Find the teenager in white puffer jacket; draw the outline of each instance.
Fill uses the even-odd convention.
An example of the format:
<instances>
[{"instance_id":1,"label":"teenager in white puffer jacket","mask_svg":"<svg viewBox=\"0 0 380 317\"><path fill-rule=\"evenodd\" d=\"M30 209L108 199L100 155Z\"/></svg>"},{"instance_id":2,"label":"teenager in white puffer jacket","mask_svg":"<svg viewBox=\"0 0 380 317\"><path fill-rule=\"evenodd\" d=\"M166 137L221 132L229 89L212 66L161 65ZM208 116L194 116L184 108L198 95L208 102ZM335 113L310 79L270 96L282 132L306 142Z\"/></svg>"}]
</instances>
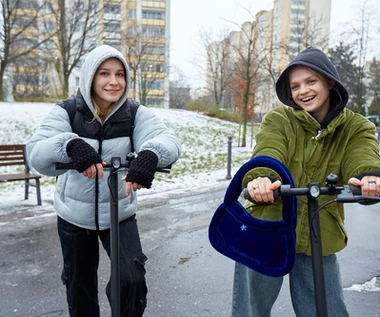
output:
<instances>
[{"instance_id":1,"label":"teenager in white puffer jacket","mask_svg":"<svg viewBox=\"0 0 380 317\"><path fill-rule=\"evenodd\" d=\"M56 104L26 145L28 161L32 168L43 175L58 176L54 204L58 217L58 228L64 260L62 279L66 287L70 316L99 316L97 273L99 258L98 237L110 256L110 196L107 182L108 170L103 170L103 165L114 157L126 158L131 149L130 128L130 107L135 103L128 99L129 69L125 59L119 51L107 45L102 45L90 52L82 66L79 89L74 101L76 109L72 120L63 103ZM145 262L147 258L142 251L135 216L137 206L136 190L143 188L150 188L157 167L165 167L175 162L180 157L180 142L177 136L169 129L147 108L140 105L136 112L132 137L134 148L138 155L132 162L125 180L119 182L118 194L119 212L120 253L123 259L120 264L121 280L121 303L122 317L142 317L146 304ZM68 163L72 161L76 170L64 171L55 169L55 162ZM110 290L108 284L107 293L109 299Z\"/></svg>"}]
</instances>

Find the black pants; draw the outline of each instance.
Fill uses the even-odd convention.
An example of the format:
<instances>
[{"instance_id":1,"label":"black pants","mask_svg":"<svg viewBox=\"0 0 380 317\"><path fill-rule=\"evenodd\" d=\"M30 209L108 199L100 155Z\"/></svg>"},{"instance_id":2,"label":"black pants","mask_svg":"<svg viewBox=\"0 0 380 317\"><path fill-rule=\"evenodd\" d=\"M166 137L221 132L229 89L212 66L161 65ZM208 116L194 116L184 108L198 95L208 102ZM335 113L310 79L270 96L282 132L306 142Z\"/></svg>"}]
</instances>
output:
<instances>
[{"instance_id":1,"label":"black pants","mask_svg":"<svg viewBox=\"0 0 380 317\"><path fill-rule=\"evenodd\" d=\"M62 275L62 280L66 287L67 299L69 311L71 317L100 317L98 298L98 279L97 274L99 262L99 239L110 258L110 230L98 231L87 230L73 225L58 217L57 223L63 256L64 264ZM121 317L138 317L142 316L146 307L146 302L147 288L145 278L145 270L144 265L147 259L142 250L135 216L132 216L119 224L120 270L120 293ZM107 285L106 291L109 302L110 300L110 280Z\"/></svg>"}]
</instances>

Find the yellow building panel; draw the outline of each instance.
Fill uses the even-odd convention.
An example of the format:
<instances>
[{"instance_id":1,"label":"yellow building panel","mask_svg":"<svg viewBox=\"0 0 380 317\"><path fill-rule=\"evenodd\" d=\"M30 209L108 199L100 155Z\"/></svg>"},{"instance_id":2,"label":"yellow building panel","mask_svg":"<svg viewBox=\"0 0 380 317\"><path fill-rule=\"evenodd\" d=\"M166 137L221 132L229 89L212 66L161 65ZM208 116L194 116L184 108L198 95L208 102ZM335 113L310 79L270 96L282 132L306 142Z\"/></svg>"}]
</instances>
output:
<instances>
[{"instance_id":1,"label":"yellow building panel","mask_svg":"<svg viewBox=\"0 0 380 317\"><path fill-rule=\"evenodd\" d=\"M156 8L165 9L166 5L166 2L149 1L142 1L142 7L145 8L145 7L152 8Z\"/></svg>"},{"instance_id":2,"label":"yellow building panel","mask_svg":"<svg viewBox=\"0 0 380 317\"><path fill-rule=\"evenodd\" d=\"M130 9L136 9L137 5L136 1L127 1L127 8Z\"/></svg>"},{"instance_id":3,"label":"yellow building panel","mask_svg":"<svg viewBox=\"0 0 380 317\"><path fill-rule=\"evenodd\" d=\"M41 67L31 66L13 66L12 69L14 72L23 73L38 73L40 68Z\"/></svg>"},{"instance_id":4,"label":"yellow building panel","mask_svg":"<svg viewBox=\"0 0 380 317\"><path fill-rule=\"evenodd\" d=\"M144 36L143 43L155 44L159 44L164 45L165 43L165 38L163 37Z\"/></svg>"},{"instance_id":5,"label":"yellow building panel","mask_svg":"<svg viewBox=\"0 0 380 317\"><path fill-rule=\"evenodd\" d=\"M150 80L155 80L164 79L165 77L165 73L151 72L145 72L147 73L143 73L145 74L143 75L145 79Z\"/></svg>"},{"instance_id":6,"label":"yellow building panel","mask_svg":"<svg viewBox=\"0 0 380 317\"><path fill-rule=\"evenodd\" d=\"M144 60L148 61L152 63L163 62L165 61L165 55L160 54L160 55L149 54L145 54L144 56Z\"/></svg>"},{"instance_id":7,"label":"yellow building panel","mask_svg":"<svg viewBox=\"0 0 380 317\"><path fill-rule=\"evenodd\" d=\"M142 19L142 24L145 26L156 26L165 27L166 24L164 23L167 22L163 19Z\"/></svg>"},{"instance_id":8,"label":"yellow building panel","mask_svg":"<svg viewBox=\"0 0 380 317\"><path fill-rule=\"evenodd\" d=\"M137 20L133 19L131 20L127 20L127 27L137 27Z\"/></svg>"},{"instance_id":9,"label":"yellow building panel","mask_svg":"<svg viewBox=\"0 0 380 317\"><path fill-rule=\"evenodd\" d=\"M165 95L165 91L164 90L160 90L157 89L153 90L149 90L148 95L148 97L152 97L154 96L159 97L163 97Z\"/></svg>"}]
</instances>

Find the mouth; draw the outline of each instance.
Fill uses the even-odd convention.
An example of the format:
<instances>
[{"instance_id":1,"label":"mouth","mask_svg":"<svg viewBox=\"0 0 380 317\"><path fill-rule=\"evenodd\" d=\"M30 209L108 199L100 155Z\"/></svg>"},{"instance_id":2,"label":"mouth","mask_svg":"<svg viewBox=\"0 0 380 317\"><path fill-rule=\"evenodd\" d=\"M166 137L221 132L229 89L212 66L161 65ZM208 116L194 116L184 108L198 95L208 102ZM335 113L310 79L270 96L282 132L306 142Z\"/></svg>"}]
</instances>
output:
<instances>
[{"instance_id":1,"label":"mouth","mask_svg":"<svg viewBox=\"0 0 380 317\"><path fill-rule=\"evenodd\" d=\"M310 96L305 98L299 99L303 102L306 103L314 99L316 97L314 96Z\"/></svg>"}]
</instances>

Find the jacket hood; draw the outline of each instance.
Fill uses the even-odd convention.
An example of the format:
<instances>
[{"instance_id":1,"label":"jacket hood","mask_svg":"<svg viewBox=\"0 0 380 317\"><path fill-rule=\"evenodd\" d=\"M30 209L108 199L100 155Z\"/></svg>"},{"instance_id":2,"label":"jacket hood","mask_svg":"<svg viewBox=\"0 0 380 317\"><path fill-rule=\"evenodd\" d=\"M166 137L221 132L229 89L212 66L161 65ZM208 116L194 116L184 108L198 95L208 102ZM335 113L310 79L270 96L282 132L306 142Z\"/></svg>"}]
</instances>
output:
<instances>
[{"instance_id":1,"label":"jacket hood","mask_svg":"<svg viewBox=\"0 0 380 317\"><path fill-rule=\"evenodd\" d=\"M333 81L334 85L330 92L330 110L323 122L325 125L333 119L346 105L348 101L348 92L341 82L335 67L324 52L319 49L313 47L309 47L293 58L277 80L276 85L276 92L279 99L285 105L301 110L303 109L293 101L291 94L289 82L289 73L292 68L296 66L305 66L315 71L325 77L325 78Z\"/></svg>"},{"instance_id":2,"label":"jacket hood","mask_svg":"<svg viewBox=\"0 0 380 317\"><path fill-rule=\"evenodd\" d=\"M99 66L106 60L112 58L116 58L120 60L123 65L125 69L126 89L120 100L116 102L110 115L114 113L128 98L130 78L130 73L128 65L123 55L119 51L112 47L107 45L101 45L90 52L87 56L82 66L81 70L79 86L80 91L86 103L92 112L94 112L94 107L91 99L92 83L96 72Z\"/></svg>"}]
</instances>

